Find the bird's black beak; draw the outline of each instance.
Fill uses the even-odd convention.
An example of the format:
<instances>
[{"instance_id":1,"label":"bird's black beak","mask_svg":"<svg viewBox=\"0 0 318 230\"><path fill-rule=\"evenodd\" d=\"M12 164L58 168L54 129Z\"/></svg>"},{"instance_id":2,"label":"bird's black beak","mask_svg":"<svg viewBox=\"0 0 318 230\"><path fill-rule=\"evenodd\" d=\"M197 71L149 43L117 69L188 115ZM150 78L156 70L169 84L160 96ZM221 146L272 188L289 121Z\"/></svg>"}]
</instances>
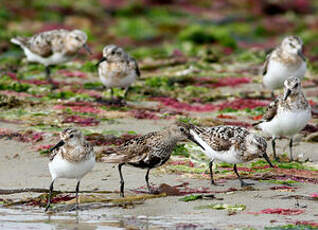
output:
<instances>
[{"instance_id":1,"label":"bird's black beak","mask_svg":"<svg viewBox=\"0 0 318 230\"><path fill-rule=\"evenodd\" d=\"M107 61L107 58L106 57L102 57L97 63L96 66L99 66L99 64L105 61Z\"/></svg>"},{"instance_id":2,"label":"bird's black beak","mask_svg":"<svg viewBox=\"0 0 318 230\"><path fill-rule=\"evenodd\" d=\"M266 151L263 155L263 156L270 166L270 167L274 167L269 158L267 154L266 155Z\"/></svg>"},{"instance_id":3,"label":"bird's black beak","mask_svg":"<svg viewBox=\"0 0 318 230\"><path fill-rule=\"evenodd\" d=\"M90 49L86 43L83 45L83 46L87 52L91 55L92 55L92 53Z\"/></svg>"},{"instance_id":4,"label":"bird's black beak","mask_svg":"<svg viewBox=\"0 0 318 230\"><path fill-rule=\"evenodd\" d=\"M50 149L50 153L51 152L55 149L57 149L65 144L66 143L62 140L58 142L55 146Z\"/></svg>"},{"instance_id":5,"label":"bird's black beak","mask_svg":"<svg viewBox=\"0 0 318 230\"><path fill-rule=\"evenodd\" d=\"M290 95L291 91L290 89L286 89L288 90L284 93L283 100L286 101L287 97Z\"/></svg>"},{"instance_id":6,"label":"bird's black beak","mask_svg":"<svg viewBox=\"0 0 318 230\"><path fill-rule=\"evenodd\" d=\"M190 140L199 146L204 150L206 149L198 142L198 141L194 139L194 137L190 134L188 138Z\"/></svg>"},{"instance_id":7,"label":"bird's black beak","mask_svg":"<svg viewBox=\"0 0 318 230\"><path fill-rule=\"evenodd\" d=\"M303 61L306 61L306 59L302 51L302 49L301 49L299 50L298 50L297 54L301 57Z\"/></svg>"}]
</instances>

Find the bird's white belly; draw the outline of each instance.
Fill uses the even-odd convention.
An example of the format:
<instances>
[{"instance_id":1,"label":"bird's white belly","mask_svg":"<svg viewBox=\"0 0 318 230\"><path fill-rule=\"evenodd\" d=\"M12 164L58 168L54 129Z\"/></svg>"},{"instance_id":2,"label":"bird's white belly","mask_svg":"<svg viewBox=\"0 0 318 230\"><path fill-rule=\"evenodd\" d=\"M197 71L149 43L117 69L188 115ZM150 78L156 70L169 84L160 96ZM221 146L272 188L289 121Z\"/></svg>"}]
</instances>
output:
<instances>
[{"instance_id":1,"label":"bird's white belly","mask_svg":"<svg viewBox=\"0 0 318 230\"><path fill-rule=\"evenodd\" d=\"M100 79L104 85L108 88L118 87L119 88L124 88L128 87L136 80L137 76L135 72L133 70L128 73L125 77L121 78L118 77L118 73L116 72L104 72L104 71L100 69L99 71L99 75Z\"/></svg>"},{"instance_id":2,"label":"bird's white belly","mask_svg":"<svg viewBox=\"0 0 318 230\"><path fill-rule=\"evenodd\" d=\"M45 58L31 52L29 49L25 48L24 49L25 55L27 56L27 60L31 62L35 62L40 63L46 66L58 64L63 63L69 60L70 57L67 56L61 53L54 53L53 55L46 57Z\"/></svg>"},{"instance_id":3,"label":"bird's white belly","mask_svg":"<svg viewBox=\"0 0 318 230\"><path fill-rule=\"evenodd\" d=\"M216 151L211 148L208 144L199 137L199 135L192 130L190 130L190 132L193 136L195 140L199 142L204 148L204 154L212 160L216 159L217 160L233 164L242 163L243 161L236 157L238 154L234 147L235 146L231 146L229 150L225 151Z\"/></svg>"},{"instance_id":4,"label":"bird's white belly","mask_svg":"<svg viewBox=\"0 0 318 230\"><path fill-rule=\"evenodd\" d=\"M94 167L95 163L95 156L90 158L90 159L80 162L71 162L64 159L59 155L56 155L52 161L48 164L50 173L51 173L52 179L59 178L73 178L80 179L84 176Z\"/></svg>"},{"instance_id":5,"label":"bird's white belly","mask_svg":"<svg viewBox=\"0 0 318 230\"><path fill-rule=\"evenodd\" d=\"M287 136L292 136L302 130L306 125L311 118L311 110L309 109L304 111L289 112L291 111L283 112L281 113L276 115L271 121L267 122L260 123L259 126L266 134L274 137Z\"/></svg>"},{"instance_id":6,"label":"bird's white belly","mask_svg":"<svg viewBox=\"0 0 318 230\"><path fill-rule=\"evenodd\" d=\"M266 75L264 76L263 81L264 85L271 90L284 87L283 86L283 84L285 80L292 76L298 77L299 79L303 79L305 73L307 68L306 67L306 62L303 62L301 66L297 68L293 68L293 66L288 66L281 64L281 63L274 60L271 60L268 66Z\"/></svg>"}]
</instances>

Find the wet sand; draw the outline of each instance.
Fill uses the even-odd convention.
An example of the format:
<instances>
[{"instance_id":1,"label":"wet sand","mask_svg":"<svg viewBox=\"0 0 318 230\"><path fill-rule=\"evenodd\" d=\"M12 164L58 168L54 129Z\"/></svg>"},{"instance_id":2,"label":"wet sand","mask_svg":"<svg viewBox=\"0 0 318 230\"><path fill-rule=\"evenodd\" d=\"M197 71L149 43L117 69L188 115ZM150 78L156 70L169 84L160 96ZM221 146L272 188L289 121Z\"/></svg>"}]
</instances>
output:
<instances>
[{"instance_id":1,"label":"wet sand","mask_svg":"<svg viewBox=\"0 0 318 230\"><path fill-rule=\"evenodd\" d=\"M313 221L317 220L318 210L317 201L299 200L300 207L306 207L304 213L296 216L272 215L262 214L258 215L248 214L248 212L256 212L268 208L295 208L296 199L282 199L276 195L307 195L317 191L317 185L306 183L297 183L293 186L298 188L295 192L279 190L275 191L268 189L276 184L254 181L254 191L239 191L228 193L217 193L215 198L223 198L223 200L198 200L190 202L179 201L180 196L171 196L146 200L141 204L137 205L132 208L108 207L96 209L87 209L85 205L82 206L84 210L77 212L58 212L51 215L45 214L41 208L29 206L16 206L0 209L0 229L7 229L18 227L26 230L30 225L34 229L80 229L107 229L112 225L113 229L131 227L149 229L165 228L198 229L208 228L227 229L243 228L247 226L262 230L265 226L282 225L301 220ZM10 140L0 140L0 189L35 188L48 188L50 181L50 177L47 165L49 159L34 150L35 145L30 143L23 143ZM101 163L97 163L96 167L82 181L80 190L104 190L119 191L119 177L116 165ZM188 181L191 188L210 187L209 181L202 179L190 179L182 175L170 174L160 174L160 170L151 170L150 180L155 186L164 183L171 185L176 185ZM145 185L144 177L146 171L129 167L123 167L123 172L126 182L125 186L126 196L135 195L131 190ZM226 210L201 209L194 209L199 206L214 203L237 204L245 204L247 209L230 216ZM167 124L166 121L136 121L128 127L138 133L143 133L158 129ZM313 160L313 164L318 164L318 153L313 144L301 142L295 147L294 153L302 153ZM55 190L74 190L76 180L58 179L55 184ZM222 191L232 187L240 189L239 180L225 180L222 186L211 186L212 191ZM113 124L108 124L107 127L112 130L124 130L130 120L118 120ZM20 193L9 195L0 195L0 198L20 199L40 195L36 193ZM287 140L278 141L278 151L287 150ZM18 125L1 123L0 127L9 127L18 130L25 128ZM102 195L106 197L119 197L118 193ZM43 143L56 140L55 138L47 138ZM103 130L103 125L98 127ZM269 146L268 151L272 151Z\"/></svg>"}]
</instances>

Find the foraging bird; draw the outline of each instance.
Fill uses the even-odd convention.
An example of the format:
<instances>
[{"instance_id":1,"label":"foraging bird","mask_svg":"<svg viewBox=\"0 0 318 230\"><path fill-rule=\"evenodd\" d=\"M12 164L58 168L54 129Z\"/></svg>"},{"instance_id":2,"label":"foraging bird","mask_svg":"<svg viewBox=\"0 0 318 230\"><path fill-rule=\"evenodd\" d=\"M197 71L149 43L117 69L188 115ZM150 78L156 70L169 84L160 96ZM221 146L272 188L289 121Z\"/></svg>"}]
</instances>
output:
<instances>
[{"instance_id":1,"label":"foraging bird","mask_svg":"<svg viewBox=\"0 0 318 230\"><path fill-rule=\"evenodd\" d=\"M299 79L303 78L307 68L306 65L306 61L302 51L303 49L303 42L299 37L295 36L289 36L284 38L280 45L267 55L263 70L263 82L264 86L272 91L279 88L283 88L283 84L285 80L292 76L298 77Z\"/></svg>"},{"instance_id":2,"label":"foraging bird","mask_svg":"<svg viewBox=\"0 0 318 230\"><path fill-rule=\"evenodd\" d=\"M161 131L153 132L147 134L130 140L115 149L111 151L104 161L108 163L119 163L118 167L120 178L120 193L123 198L124 194L124 181L121 169L123 165L128 165L139 168L143 169L147 169L147 172L145 178L148 190L151 193L155 192L151 188L149 184L149 173L151 169L158 167L162 165L170 159L171 153L176 146L177 142L191 140L197 144L200 145L197 141L194 140L192 135L190 134L188 125L181 122L177 122L166 129Z\"/></svg>"},{"instance_id":3,"label":"foraging bird","mask_svg":"<svg viewBox=\"0 0 318 230\"><path fill-rule=\"evenodd\" d=\"M79 50L83 47L90 53L91 53L87 45L86 46L87 37L86 33L80 30L74 30L70 31L62 29L57 30L53 30L39 33L31 37L20 37L12 38L11 42L19 46L23 49L28 61L32 62L36 62L44 65L45 67L47 80L52 84L53 83L50 74L50 66L66 62L68 61L77 54Z\"/></svg>"},{"instance_id":4,"label":"foraging bird","mask_svg":"<svg viewBox=\"0 0 318 230\"><path fill-rule=\"evenodd\" d=\"M139 77L140 77L140 73L138 65L136 60L124 51L122 48L115 45L109 45L104 47L103 52L103 56L101 60L99 60L97 64L98 68L99 77L101 81L107 89L111 89L111 98L113 102L113 88L117 87L120 88L125 88L124 99L126 98L130 87L133 82Z\"/></svg>"},{"instance_id":5,"label":"foraging bird","mask_svg":"<svg viewBox=\"0 0 318 230\"><path fill-rule=\"evenodd\" d=\"M58 178L64 178L77 179L76 192L76 208L79 208L78 200L78 196L80 181L89 171L91 171L95 164L95 153L93 148L90 143L86 141L82 133L78 130L74 128L68 128L63 131L60 134L61 139L54 147L50 149L51 154L50 155L49 169L52 179L52 181L50 185L50 189L48 201L45 211L49 209L51 203L51 199L53 188L54 181Z\"/></svg>"},{"instance_id":6,"label":"foraging bird","mask_svg":"<svg viewBox=\"0 0 318 230\"><path fill-rule=\"evenodd\" d=\"M272 143L273 153L276 160L278 160L276 154L275 141L278 137L287 136L290 138L289 146L290 154L290 160L293 160L292 152L293 140L293 136L297 133L301 131L306 125L311 118L311 107L305 97L302 91L301 82L298 77L292 77L284 81L284 94L280 96L274 101L269 104L264 115L262 120L253 125L260 128L264 132L268 135L272 136Z\"/></svg>"},{"instance_id":7,"label":"foraging bird","mask_svg":"<svg viewBox=\"0 0 318 230\"><path fill-rule=\"evenodd\" d=\"M241 186L253 185L250 183L244 182L238 173L236 164L241 163L247 162L256 158L264 157L270 166L273 167L266 152L267 144L264 138L263 138L251 133L246 129L242 127L235 126L231 126L223 125L225 126L203 127L191 126L190 131L196 141L205 149L204 152L210 159L209 166L210 172L211 184L215 184L213 176L212 168L214 160L218 160L224 162L234 164L233 169L239 180L240 180Z\"/></svg>"}]
</instances>

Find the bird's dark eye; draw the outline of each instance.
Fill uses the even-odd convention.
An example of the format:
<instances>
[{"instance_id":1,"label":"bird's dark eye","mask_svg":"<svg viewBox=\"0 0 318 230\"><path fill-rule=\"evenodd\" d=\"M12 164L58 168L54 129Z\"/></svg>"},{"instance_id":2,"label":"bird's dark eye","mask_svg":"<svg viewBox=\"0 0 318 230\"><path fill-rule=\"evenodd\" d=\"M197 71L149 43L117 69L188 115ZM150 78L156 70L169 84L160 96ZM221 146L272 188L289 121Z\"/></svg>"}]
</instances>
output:
<instances>
[{"instance_id":1,"label":"bird's dark eye","mask_svg":"<svg viewBox=\"0 0 318 230\"><path fill-rule=\"evenodd\" d=\"M116 53L113 51L110 53L113 55Z\"/></svg>"},{"instance_id":2,"label":"bird's dark eye","mask_svg":"<svg viewBox=\"0 0 318 230\"><path fill-rule=\"evenodd\" d=\"M183 132L185 131L184 127L180 127L180 131Z\"/></svg>"},{"instance_id":3,"label":"bird's dark eye","mask_svg":"<svg viewBox=\"0 0 318 230\"><path fill-rule=\"evenodd\" d=\"M72 134L71 133L70 138L73 138L75 136Z\"/></svg>"},{"instance_id":4,"label":"bird's dark eye","mask_svg":"<svg viewBox=\"0 0 318 230\"><path fill-rule=\"evenodd\" d=\"M74 38L79 41L80 41L80 38L77 36Z\"/></svg>"},{"instance_id":5,"label":"bird's dark eye","mask_svg":"<svg viewBox=\"0 0 318 230\"><path fill-rule=\"evenodd\" d=\"M295 88L297 88L299 84L297 82L294 87Z\"/></svg>"}]
</instances>

